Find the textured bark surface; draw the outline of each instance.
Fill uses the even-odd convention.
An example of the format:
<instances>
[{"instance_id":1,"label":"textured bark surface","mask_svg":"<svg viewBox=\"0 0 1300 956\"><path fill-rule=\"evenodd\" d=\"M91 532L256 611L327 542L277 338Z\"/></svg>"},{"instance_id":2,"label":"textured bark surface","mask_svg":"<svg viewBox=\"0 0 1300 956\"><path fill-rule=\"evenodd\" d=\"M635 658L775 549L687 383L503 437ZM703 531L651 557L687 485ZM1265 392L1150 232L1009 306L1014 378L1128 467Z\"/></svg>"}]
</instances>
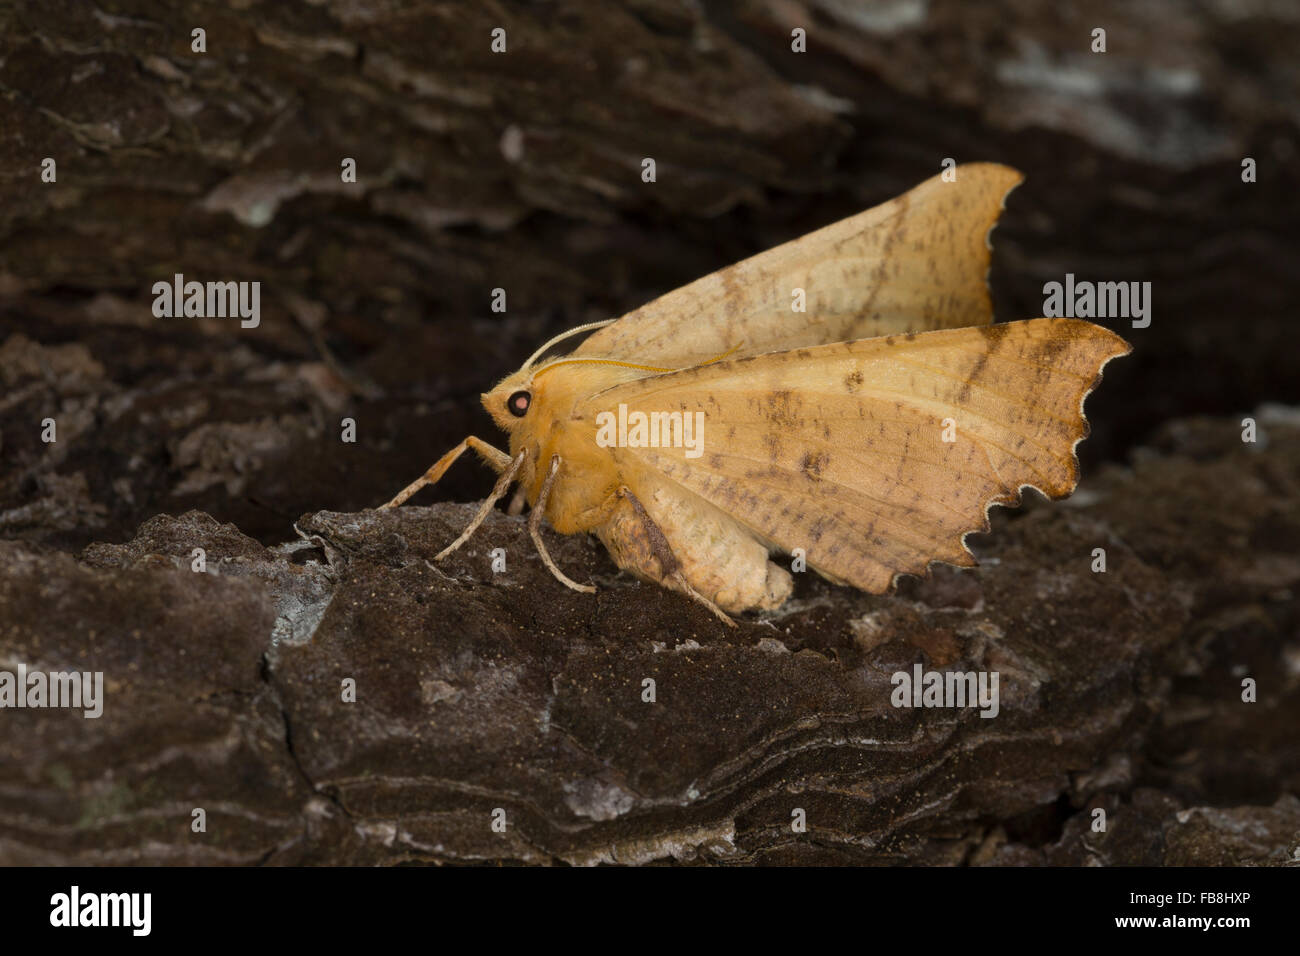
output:
<instances>
[{"instance_id":1,"label":"textured bark surface","mask_svg":"<svg viewBox=\"0 0 1300 956\"><path fill-rule=\"evenodd\" d=\"M9 711L0 752L0 857L11 862L614 862L1282 864L1300 850L1300 632L1300 556L1300 413L1261 413L1264 447L1241 444L1233 421L1178 422L1132 469L1111 468L1067 504L999 517L975 571L939 570L889 596L869 596L801 576L794 603L730 631L687 600L620 576L599 547L582 538L552 539L556 559L575 576L602 586L595 598L563 589L533 554L522 520L495 513L472 544L438 565L431 560L472 513L470 505L304 516L295 543L271 549L199 512L150 519L130 543L90 545L79 559L25 542L0 543L0 658L47 669L103 669L109 684L103 717L90 721L73 712ZM924 670L999 672L1000 712L892 706L892 674ZM208 812L207 833L190 832L192 808ZM1107 549L1107 573L1091 571L1093 547ZM1244 677L1258 681L1258 701L1242 702ZM205 550L207 573L192 571L193 549ZM506 554L505 572L492 572L494 548ZM1231 508L1221 508L1223 487L1239 489ZM795 811L805 812L807 832L791 831ZM346 679L356 682L355 703L342 699ZM505 811L504 834L490 827L496 810ZM1096 809L1106 811L1105 832L1093 832Z\"/></svg>"},{"instance_id":2,"label":"textured bark surface","mask_svg":"<svg viewBox=\"0 0 1300 956\"><path fill-rule=\"evenodd\" d=\"M1300 138L1300 13L1283 3L963 3L959 0L519 3L28 0L0 6L0 663L105 671L109 700L99 721L60 711L0 711L0 862L732 861L736 862L1277 863L1294 858L1300 825L1299 446L1291 407L1300 401L1294 332L1300 228L1292 174ZM521 523L497 513L461 555L428 565L469 515L463 504L367 513L468 433L496 437L476 397L554 331L621 313L705 273L894 196L938 171L942 159L1003 161L1027 173L995 234L992 282L1000 320L1039 316L1047 280L1151 281L1152 326L1107 322L1136 346L1087 403L1094 436L1080 448L1087 480L1074 502L996 516L978 572L942 571L877 598L803 579L788 611L730 632L678 597L621 578L594 542L548 538L570 574L603 585L596 599L565 592L539 565ZM890 674L914 665L1001 671L1001 714L892 708ZM151 285L180 272L188 279L262 281L262 320L154 318ZM485 470L466 462L412 504L480 499L491 485ZM1259 418L1261 441L1240 442L1245 414ZM208 810L208 834L190 833L190 811ZM1109 572L1089 571L1093 547L1107 548ZM1259 680L1259 703L1241 703L1243 678ZM807 30L808 53L790 52L792 28ZM491 547L505 548L507 573L490 572ZM1093 28L1107 29L1107 53L1089 52ZM357 160L358 183L339 181L344 157ZM193 548L206 549L208 573L189 571ZM807 811L808 833L790 832L792 809ZM491 312L492 289L507 290L508 312ZM488 47L496 26L507 29L507 53ZM1243 158L1257 161L1258 182L1242 183ZM359 699L341 703L340 681L351 677ZM44 158L57 161L57 182L40 181ZM641 181L642 158L656 159L656 182ZM356 421L356 443L340 441L342 419Z\"/></svg>"}]
</instances>

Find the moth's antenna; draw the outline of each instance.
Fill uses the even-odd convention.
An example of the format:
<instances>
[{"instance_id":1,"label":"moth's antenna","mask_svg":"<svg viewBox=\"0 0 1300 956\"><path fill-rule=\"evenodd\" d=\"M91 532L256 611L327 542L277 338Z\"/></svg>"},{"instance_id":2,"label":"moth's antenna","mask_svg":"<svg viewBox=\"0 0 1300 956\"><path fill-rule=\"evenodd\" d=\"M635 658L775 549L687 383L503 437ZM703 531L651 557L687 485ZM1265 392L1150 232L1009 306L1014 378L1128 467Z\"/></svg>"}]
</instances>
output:
<instances>
[{"instance_id":1,"label":"moth's antenna","mask_svg":"<svg viewBox=\"0 0 1300 956\"><path fill-rule=\"evenodd\" d=\"M559 366L570 364L600 364L663 373L681 370L677 369L651 366L609 359L579 357L575 358L560 359L549 363L536 371L535 375L539 376L544 372Z\"/></svg>"},{"instance_id":2,"label":"moth's antenna","mask_svg":"<svg viewBox=\"0 0 1300 956\"><path fill-rule=\"evenodd\" d=\"M605 327L614 323L618 319L609 319L607 320L584 324L557 335L548 341L529 357L522 367L524 369L530 368L537 359L555 344L568 337L588 331Z\"/></svg>"},{"instance_id":3,"label":"moth's antenna","mask_svg":"<svg viewBox=\"0 0 1300 956\"><path fill-rule=\"evenodd\" d=\"M743 347L743 342L734 346L722 353L699 364L705 366L717 363L725 359Z\"/></svg>"},{"instance_id":4,"label":"moth's antenna","mask_svg":"<svg viewBox=\"0 0 1300 956\"><path fill-rule=\"evenodd\" d=\"M661 373L667 373L706 366L722 361L742 347L741 343L716 356L694 366L687 366L679 368L666 368L609 359L580 357L561 359L549 363L536 371L534 375L539 376L544 372L556 367L569 364L601 364Z\"/></svg>"}]
</instances>

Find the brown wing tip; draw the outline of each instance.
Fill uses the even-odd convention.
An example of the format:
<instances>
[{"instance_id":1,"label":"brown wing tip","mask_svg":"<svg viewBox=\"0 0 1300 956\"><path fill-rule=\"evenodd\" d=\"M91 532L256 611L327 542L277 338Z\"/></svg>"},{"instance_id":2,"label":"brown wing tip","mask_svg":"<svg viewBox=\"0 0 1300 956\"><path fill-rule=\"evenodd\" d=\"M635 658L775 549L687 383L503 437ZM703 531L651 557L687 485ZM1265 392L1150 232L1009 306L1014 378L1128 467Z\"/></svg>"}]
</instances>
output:
<instances>
[{"instance_id":1,"label":"brown wing tip","mask_svg":"<svg viewBox=\"0 0 1300 956\"><path fill-rule=\"evenodd\" d=\"M1110 359L1130 354L1133 346L1117 333L1110 329L1084 319L1068 318L1053 318L1049 320L1069 330L1070 337L1078 339L1091 339L1098 343L1107 343L1106 357L1102 362L1103 367Z\"/></svg>"},{"instance_id":2,"label":"brown wing tip","mask_svg":"<svg viewBox=\"0 0 1300 956\"><path fill-rule=\"evenodd\" d=\"M1031 484L1021 486L1017 493L1017 505L1024 487L1032 487L1050 499L1057 500L1067 497L1076 490L1080 476L1080 470L1077 449L1079 444L1091 435L1091 426L1085 411L1086 400L1098 387L1102 381L1105 367L1111 360L1131 354L1132 346L1123 338L1109 329L1083 320L1073 319L1058 320L1068 324L1072 336L1081 339L1089 339L1106 347L1099 349L1100 354L1095 376L1079 393L1078 417L1080 425L1078 437L1071 443L1068 481L1060 487L1047 489Z\"/></svg>"},{"instance_id":3,"label":"brown wing tip","mask_svg":"<svg viewBox=\"0 0 1300 956\"><path fill-rule=\"evenodd\" d=\"M961 551L971 557L971 564L955 564L960 567L968 567L977 564L965 540L971 534L988 533L991 528L990 513L994 506L1013 508L1021 505L1025 488L1032 488L1052 500L1059 500L1069 496L1077 489L1080 473L1077 449L1079 444L1091 434L1091 427L1084 410L1086 399L1100 385L1106 365L1114 359L1131 354L1133 346L1115 332L1085 320L1068 319L1060 321L1067 323L1073 336L1080 338L1089 338L1106 343L1107 348L1102 351L1096 374L1089 384L1081 390L1079 400L1080 435L1071 444L1069 470L1066 483L1056 488L1043 488L1033 483L1024 483L1015 489L992 497L985 503L982 525L959 535ZM936 558L944 563L956 563Z\"/></svg>"},{"instance_id":4,"label":"brown wing tip","mask_svg":"<svg viewBox=\"0 0 1300 956\"><path fill-rule=\"evenodd\" d=\"M1031 482L1022 483L1017 488L992 496L985 502L983 518L979 525L958 534L958 547L951 556L926 559L920 566L912 566L894 571L884 591L894 591L901 576L924 577L930 573L934 564L944 564L966 568L979 566L966 540L969 535L987 533L992 529L990 515L993 507L1017 508L1022 504L1024 490L1031 487L1053 501L1067 497L1077 489L1080 472L1077 451L1078 444L1089 436L1091 428L1084 411L1085 400L1101 383L1105 366L1112 360L1132 353L1132 346L1115 332L1084 320L1060 319L1051 321L1065 323L1071 337L1105 343L1105 348L1100 349L1096 376L1080 391L1079 404L1080 434L1071 444L1069 469L1066 481L1060 487L1044 488Z\"/></svg>"}]
</instances>

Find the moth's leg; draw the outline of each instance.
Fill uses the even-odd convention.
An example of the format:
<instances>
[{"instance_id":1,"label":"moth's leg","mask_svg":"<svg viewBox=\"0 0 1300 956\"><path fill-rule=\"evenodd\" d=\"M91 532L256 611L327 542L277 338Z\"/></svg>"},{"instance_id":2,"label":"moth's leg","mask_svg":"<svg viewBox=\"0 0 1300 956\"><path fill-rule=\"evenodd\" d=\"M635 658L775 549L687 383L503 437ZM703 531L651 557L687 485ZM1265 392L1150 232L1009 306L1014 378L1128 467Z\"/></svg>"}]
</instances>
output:
<instances>
[{"instance_id":1,"label":"moth's leg","mask_svg":"<svg viewBox=\"0 0 1300 956\"><path fill-rule=\"evenodd\" d=\"M597 589L593 586L578 584L565 575L554 563L546 549L540 534L540 529L546 503L559 468L561 459L558 455L553 455L536 503L530 514L528 526L530 535L544 564L561 583L574 590L583 593L595 594Z\"/></svg>"},{"instance_id":2,"label":"moth's leg","mask_svg":"<svg viewBox=\"0 0 1300 956\"><path fill-rule=\"evenodd\" d=\"M526 500L526 486L522 484L517 487L515 495L512 498L507 510L507 514L511 516L517 516L521 514Z\"/></svg>"},{"instance_id":3,"label":"moth's leg","mask_svg":"<svg viewBox=\"0 0 1300 956\"><path fill-rule=\"evenodd\" d=\"M628 502L644 528L650 549L660 566L663 583L678 590L708 608L712 613L729 626L736 627L736 622L713 602L696 590L683 573L680 562L674 553L666 536L629 488L622 486L614 494Z\"/></svg>"},{"instance_id":4,"label":"moth's leg","mask_svg":"<svg viewBox=\"0 0 1300 956\"><path fill-rule=\"evenodd\" d=\"M435 484L467 448L472 448L477 452L499 473L512 464L510 456L474 436L469 436L443 456L420 477L406 487L387 503L381 506L379 510L394 508L400 505L425 486Z\"/></svg>"},{"instance_id":5,"label":"moth's leg","mask_svg":"<svg viewBox=\"0 0 1300 956\"><path fill-rule=\"evenodd\" d=\"M457 539L435 556L435 561L440 561L468 540L486 518L495 503L507 492L527 457L527 450L525 447L500 476L491 493L481 504L479 510L469 524Z\"/></svg>"}]
</instances>

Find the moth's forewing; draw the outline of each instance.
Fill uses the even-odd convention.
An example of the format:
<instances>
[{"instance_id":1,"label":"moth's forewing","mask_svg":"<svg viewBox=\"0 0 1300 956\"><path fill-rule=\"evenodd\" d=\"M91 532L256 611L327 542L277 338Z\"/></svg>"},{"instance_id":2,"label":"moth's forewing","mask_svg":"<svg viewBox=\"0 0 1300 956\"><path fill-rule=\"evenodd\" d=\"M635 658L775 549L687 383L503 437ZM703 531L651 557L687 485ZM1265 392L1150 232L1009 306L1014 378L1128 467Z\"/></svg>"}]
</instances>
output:
<instances>
[{"instance_id":1,"label":"moth's forewing","mask_svg":"<svg viewBox=\"0 0 1300 956\"><path fill-rule=\"evenodd\" d=\"M655 300L587 338L575 354L621 358L653 365L677 367L699 364L740 345L737 356L907 332L988 324L993 319L986 281L990 255L989 236L1010 190L1023 179L1015 169L995 164L979 163L956 167L953 182L936 176L893 200L704 277Z\"/></svg>"},{"instance_id":2,"label":"moth's forewing","mask_svg":"<svg viewBox=\"0 0 1300 956\"><path fill-rule=\"evenodd\" d=\"M832 578L877 593L888 588L897 573L922 573L933 559L962 566L974 563L963 535L988 528L987 509L994 503L1015 503L1026 484L1056 498L1071 493L1078 480L1075 446L1089 431L1081 406L1107 361L1130 350L1122 338L1103 328L1075 319L1036 320L838 343L734 360L626 383L603 394L600 401L639 409L705 413L702 455L692 461L672 448L628 448L617 451L622 468L651 468L745 524L757 538L786 551L804 548L808 565Z\"/></svg>"}]
</instances>

